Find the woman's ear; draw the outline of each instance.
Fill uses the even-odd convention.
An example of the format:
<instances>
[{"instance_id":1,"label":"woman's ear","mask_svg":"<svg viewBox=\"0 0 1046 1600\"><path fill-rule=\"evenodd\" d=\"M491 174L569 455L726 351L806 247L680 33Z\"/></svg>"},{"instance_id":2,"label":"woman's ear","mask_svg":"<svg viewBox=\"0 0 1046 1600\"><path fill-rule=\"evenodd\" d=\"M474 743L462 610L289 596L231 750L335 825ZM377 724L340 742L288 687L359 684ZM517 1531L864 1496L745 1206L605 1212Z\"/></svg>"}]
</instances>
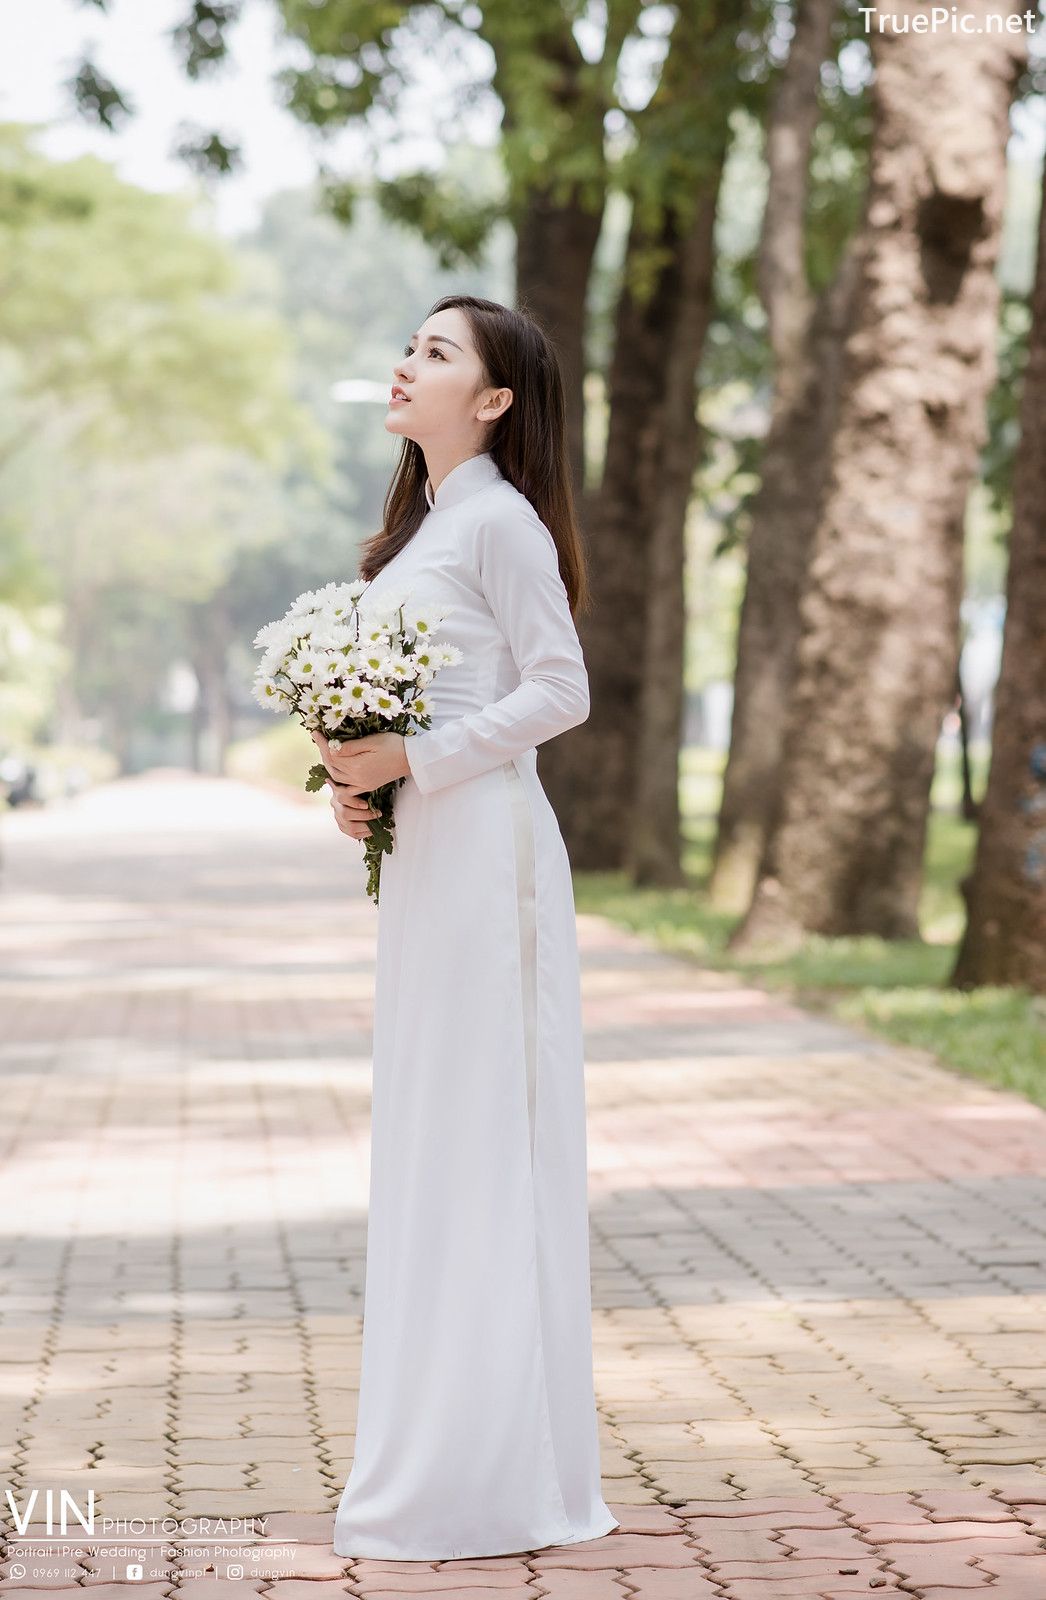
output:
<instances>
[{"instance_id":1,"label":"woman's ear","mask_svg":"<svg viewBox=\"0 0 1046 1600\"><path fill-rule=\"evenodd\" d=\"M513 400L513 391L508 388L502 388L495 391L477 413L477 420L486 421L495 420L506 412Z\"/></svg>"}]
</instances>

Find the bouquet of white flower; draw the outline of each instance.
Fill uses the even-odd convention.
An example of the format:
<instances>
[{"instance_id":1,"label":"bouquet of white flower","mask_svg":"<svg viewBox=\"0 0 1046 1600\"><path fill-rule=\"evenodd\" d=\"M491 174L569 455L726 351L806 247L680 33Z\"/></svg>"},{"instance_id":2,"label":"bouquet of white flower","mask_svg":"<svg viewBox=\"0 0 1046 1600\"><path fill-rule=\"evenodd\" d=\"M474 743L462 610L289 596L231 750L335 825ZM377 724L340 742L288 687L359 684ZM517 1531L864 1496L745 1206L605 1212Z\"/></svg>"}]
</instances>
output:
<instances>
[{"instance_id":1,"label":"bouquet of white flower","mask_svg":"<svg viewBox=\"0 0 1046 1600\"><path fill-rule=\"evenodd\" d=\"M360 603L368 583L358 580L349 584L328 583L323 589L305 592L293 602L284 617L261 628L253 643L265 651L254 676L253 695L261 705L298 716L306 730L322 730L335 750L345 741L379 732L409 732L430 727L431 702L425 691L438 670L462 660L459 648L432 637L448 612L438 612L420 597L384 598L367 607ZM370 834L365 846L369 893L378 904L381 858L393 849L393 800L402 778L383 785L366 797L380 815L370 820ZM317 792L331 776L321 763L311 768L304 788Z\"/></svg>"}]
</instances>

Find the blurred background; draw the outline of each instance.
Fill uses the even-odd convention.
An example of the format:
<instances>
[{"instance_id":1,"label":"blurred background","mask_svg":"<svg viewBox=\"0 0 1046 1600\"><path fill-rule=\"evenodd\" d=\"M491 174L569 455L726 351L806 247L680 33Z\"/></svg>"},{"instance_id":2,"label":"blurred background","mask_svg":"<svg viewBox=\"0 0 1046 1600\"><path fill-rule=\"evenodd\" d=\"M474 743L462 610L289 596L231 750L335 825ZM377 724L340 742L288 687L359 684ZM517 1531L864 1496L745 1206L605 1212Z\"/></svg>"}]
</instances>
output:
<instances>
[{"instance_id":1,"label":"blurred background","mask_svg":"<svg viewBox=\"0 0 1046 1600\"><path fill-rule=\"evenodd\" d=\"M37 0L6 15L0 109L0 782L6 809L61 806L88 788L167 768L300 791L313 747L296 724L275 722L252 702L253 634L305 587L355 577L358 546L376 528L398 445L382 427L392 363L436 296L454 290L524 303L550 326L567 374L571 452L592 574L593 607L578 619L594 692L589 723L541 751L540 770L571 852L579 910L601 911L707 963L730 965L1041 1099L1045 1074L1039 1001L1046 984L1046 467L1046 287L1040 246L1046 80L1039 14L972 2L931 33L927 5L898 8L905 25L845 0L527 0L417 0Z\"/></svg>"}]
</instances>

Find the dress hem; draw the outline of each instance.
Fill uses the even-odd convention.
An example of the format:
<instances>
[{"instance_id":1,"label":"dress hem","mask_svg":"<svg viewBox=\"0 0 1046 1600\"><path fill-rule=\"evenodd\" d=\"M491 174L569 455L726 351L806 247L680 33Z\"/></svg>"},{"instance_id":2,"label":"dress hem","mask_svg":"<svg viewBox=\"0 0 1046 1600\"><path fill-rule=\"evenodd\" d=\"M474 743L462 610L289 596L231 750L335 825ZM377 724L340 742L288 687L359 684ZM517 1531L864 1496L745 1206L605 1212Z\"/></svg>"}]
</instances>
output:
<instances>
[{"instance_id":1,"label":"dress hem","mask_svg":"<svg viewBox=\"0 0 1046 1600\"><path fill-rule=\"evenodd\" d=\"M386 1541L358 1541L351 1553L338 1550L336 1543L332 1543L333 1553L347 1560L368 1559L437 1562L443 1561L484 1559L549 1549L593 1540L607 1535L620 1526L620 1521L611 1515L608 1523L595 1529L565 1537L557 1537L523 1547L517 1546L509 1549L457 1550L438 1553L405 1555Z\"/></svg>"}]
</instances>

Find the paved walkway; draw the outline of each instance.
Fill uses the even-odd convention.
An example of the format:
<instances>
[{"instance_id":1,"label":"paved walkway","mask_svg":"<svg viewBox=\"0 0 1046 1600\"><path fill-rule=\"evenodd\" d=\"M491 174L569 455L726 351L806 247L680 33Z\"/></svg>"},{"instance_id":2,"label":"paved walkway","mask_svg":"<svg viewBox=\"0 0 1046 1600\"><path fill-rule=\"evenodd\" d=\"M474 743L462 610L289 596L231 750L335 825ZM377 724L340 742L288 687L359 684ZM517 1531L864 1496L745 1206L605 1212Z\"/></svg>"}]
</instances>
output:
<instances>
[{"instance_id":1,"label":"paved walkway","mask_svg":"<svg viewBox=\"0 0 1046 1600\"><path fill-rule=\"evenodd\" d=\"M938 1600L985 1588L993 1600L1046 1600L1046 1113L738 984L661 955L597 918L581 918L588 1056L595 1347L606 1491L622 1529L592 1544L494 1560L424 1564L342 1560L329 1548L334 1509L352 1457L364 1261L373 907L365 896L359 848L337 832L327 806L211 780L160 773L99 789L50 811L4 817L0 906L0 1206L0 1525L6 1527L0 1588L156 1597L269 1592L279 1600L426 1594L574 1600L777 1600L893 1593ZM46 1492L66 1489L84 1509L92 1488L99 1518L144 1518L160 1542L127 1539L119 1521L74 1544L33 1545L16 1533L34 1490L31 1532L45 1532ZM266 1540L237 1544L235 1520L251 1518ZM200 1538L165 1554L174 1529Z\"/></svg>"}]
</instances>

